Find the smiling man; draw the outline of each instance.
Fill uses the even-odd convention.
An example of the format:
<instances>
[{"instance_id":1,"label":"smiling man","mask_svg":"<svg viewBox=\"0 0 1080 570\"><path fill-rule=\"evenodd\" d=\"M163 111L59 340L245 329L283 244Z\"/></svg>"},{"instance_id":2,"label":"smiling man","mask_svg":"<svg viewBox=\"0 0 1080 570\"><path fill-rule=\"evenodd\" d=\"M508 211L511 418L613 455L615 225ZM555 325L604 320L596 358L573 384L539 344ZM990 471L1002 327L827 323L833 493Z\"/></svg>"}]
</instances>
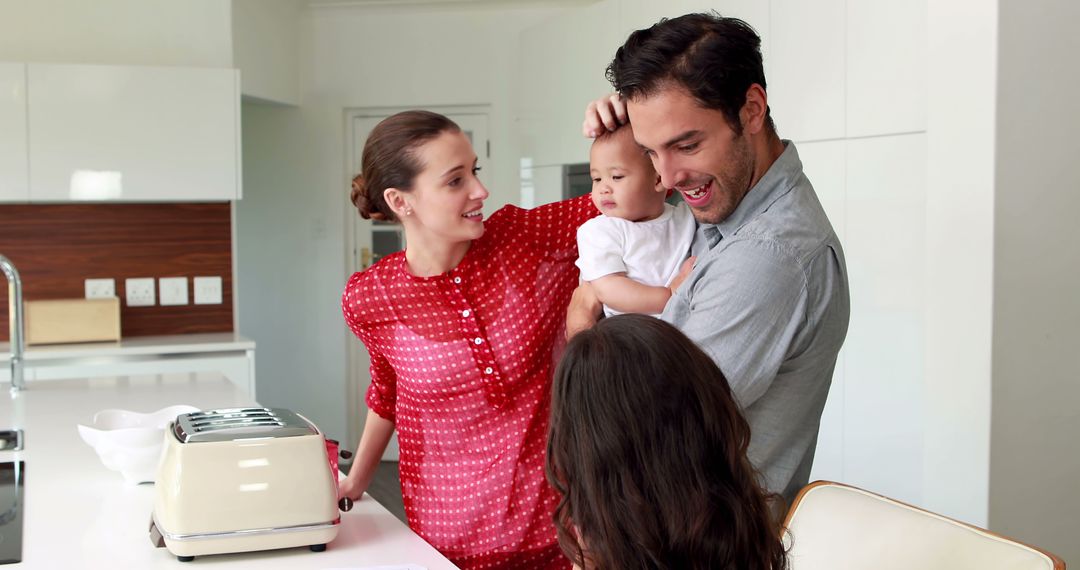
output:
<instances>
[{"instance_id":1,"label":"smiling man","mask_svg":"<svg viewBox=\"0 0 1080 570\"><path fill-rule=\"evenodd\" d=\"M758 35L744 21L707 14L689 14L632 33L608 67L608 77L619 94L590 103L583 128L590 137L630 120L636 142L651 160L665 187L677 189L699 223L693 246L698 265L666 305L662 318L678 327L712 356L727 378L751 426L750 459L763 476L767 488L789 500L807 483L814 456L819 424L838 354L848 328L849 306L847 275L842 247L803 169L794 144L779 137L770 115ZM574 301L584 314L597 314L586 289Z\"/></svg>"}]
</instances>

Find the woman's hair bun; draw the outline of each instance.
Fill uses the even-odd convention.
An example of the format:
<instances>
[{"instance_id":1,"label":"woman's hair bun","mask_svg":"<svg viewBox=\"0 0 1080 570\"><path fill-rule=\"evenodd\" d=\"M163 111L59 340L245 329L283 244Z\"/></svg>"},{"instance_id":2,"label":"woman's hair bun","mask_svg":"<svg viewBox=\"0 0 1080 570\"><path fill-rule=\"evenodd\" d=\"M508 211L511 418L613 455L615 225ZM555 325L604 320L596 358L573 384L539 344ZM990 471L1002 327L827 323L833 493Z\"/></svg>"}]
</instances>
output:
<instances>
[{"instance_id":1,"label":"woman's hair bun","mask_svg":"<svg viewBox=\"0 0 1080 570\"><path fill-rule=\"evenodd\" d=\"M367 195L365 181L362 174L358 174L352 180L350 195L350 199L363 219L368 219L380 221L384 221L388 218L372 204Z\"/></svg>"}]
</instances>

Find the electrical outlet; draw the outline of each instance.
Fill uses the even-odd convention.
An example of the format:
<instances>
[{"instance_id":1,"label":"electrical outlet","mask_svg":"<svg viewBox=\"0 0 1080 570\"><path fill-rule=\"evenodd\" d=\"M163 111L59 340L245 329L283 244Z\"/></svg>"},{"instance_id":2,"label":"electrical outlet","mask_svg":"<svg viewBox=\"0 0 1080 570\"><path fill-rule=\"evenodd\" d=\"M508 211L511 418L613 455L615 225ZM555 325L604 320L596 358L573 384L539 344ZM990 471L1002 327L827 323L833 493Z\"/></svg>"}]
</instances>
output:
<instances>
[{"instance_id":1,"label":"electrical outlet","mask_svg":"<svg viewBox=\"0 0 1080 570\"><path fill-rule=\"evenodd\" d=\"M115 280L111 278L104 278L100 279L85 279L84 283L85 295L85 299L110 298L116 296L115 289Z\"/></svg>"},{"instance_id":2,"label":"electrical outlet","mask_svg":"<svg viewBox=\"0 0 1080 570\"><path fill-rule=\"evenodd\" d=\"M165 306L188 305L188 285L186 277L172 277L170 278L161 278L158 280L160 299L160 305Z\"/></svg>"},{"instance_id":3,"label":"electrical outlet","mask_svg":"<svg viewBox=\"0 0 1080 570\"><path fill-rule=\"evenodd\" d=\"M198 305L209 304L222 304L222 278L218 276L205 276L203 277L193 277L194 289L194 304Z\"/></svg>"},{"instance_id":4,"label":"electrical outlet","mask_svg":"<svg viewBox=\"0 0 1080 570\"><path fill-rule=\"evenodd\" d=\"M125 289L126 303L128 307L145 306L151 306L155 305L155 282L154 278L129 278L125 280Z\"/></svg>"}]
</instances>

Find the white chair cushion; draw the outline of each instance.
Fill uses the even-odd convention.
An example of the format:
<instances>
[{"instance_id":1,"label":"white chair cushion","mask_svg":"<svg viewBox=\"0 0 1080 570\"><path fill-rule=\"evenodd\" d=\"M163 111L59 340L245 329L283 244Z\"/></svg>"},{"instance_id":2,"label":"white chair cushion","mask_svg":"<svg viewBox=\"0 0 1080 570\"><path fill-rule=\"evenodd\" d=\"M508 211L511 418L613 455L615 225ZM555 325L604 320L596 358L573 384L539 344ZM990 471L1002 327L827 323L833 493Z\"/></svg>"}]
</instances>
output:
<instances>
[{"instance_id":1,"label":"white chair cushion","mask_svg":"<svg viewBox=\"0 0 1080 570\"><path fill-rule=\"evenodd\" d=\"M1054 562L1042 552L999 536L856 488L832 484L825 484L808 489L794 507L789 520L790 533L785 539L790 546L789 557L791 570L844 570L848 569L901 570L973 569L992 570L1054 570Z\"/></svg>"}]
</instances>

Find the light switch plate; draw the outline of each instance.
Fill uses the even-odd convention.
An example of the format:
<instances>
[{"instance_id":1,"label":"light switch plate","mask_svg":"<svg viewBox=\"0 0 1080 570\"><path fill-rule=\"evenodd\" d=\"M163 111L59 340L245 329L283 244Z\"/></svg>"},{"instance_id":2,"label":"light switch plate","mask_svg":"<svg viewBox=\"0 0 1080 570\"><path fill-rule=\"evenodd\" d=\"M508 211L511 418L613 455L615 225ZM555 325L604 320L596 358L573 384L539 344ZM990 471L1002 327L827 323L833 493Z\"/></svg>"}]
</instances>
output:
<instances>
[{"instance_id":1,"label":"light switch plate","mask_svg":"<svg viewBox=\"0 0 1080 570\"><path fill-rule=\"evenodd\" d=\"M188 285L186 277L170 277L168 278L159 278L158 282L160 298L160 305L165 306L188 305Z\"/></svg>"},{"instance_id":2,"label":"light switch plate","mask_svg":"<svg viewBox=\"0 0 1080 570\"><path fill-rule=\"evenodd\" d=\"M111 278L98 278L94 279L85 279L84 283L85 295L85 299L110 298L116 296L115 289L115 280Z\"/></svg>"},{"instance_id":3,"label":"light switch plate","mask_svg":"<svg viewBox=\"0 0 1080 570\"><path fill-rule=\"evenodd\" d=\"M125 289L126 303L128 307L145 306L154 306L156 302L155 293L155 278L129 278L125 280Z\"/></svg>"},{"instance_id":4,"label":"light switch plate","mask_svg":"<svg viewBox=\"0 0 1080 570\"><path fill-rule=\"evenodd\" d=\"M222 278L218 276L193 277L194 293L194 304L198 305L211 304L220 304L223 302L222 297Z\"/></svg>"}]
</instances>

